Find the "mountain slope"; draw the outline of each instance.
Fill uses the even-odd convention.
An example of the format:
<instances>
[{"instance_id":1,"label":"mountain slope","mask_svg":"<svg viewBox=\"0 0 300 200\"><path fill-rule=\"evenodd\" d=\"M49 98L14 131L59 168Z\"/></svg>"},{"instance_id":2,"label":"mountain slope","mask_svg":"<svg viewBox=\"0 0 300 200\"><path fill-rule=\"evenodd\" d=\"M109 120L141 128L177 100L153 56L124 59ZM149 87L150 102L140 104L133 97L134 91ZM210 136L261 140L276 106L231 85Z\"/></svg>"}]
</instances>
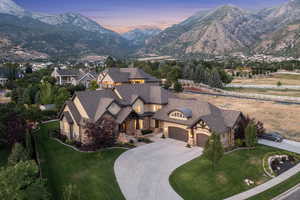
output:
<instances>
[{"instance_id":1,"label":"mountain slope","mask_svg":"<svg viewBox=\"0 0 300 200\"><path fill-rule=\"evenodd\" d=\"M130 41L134 44L138 46L143 45L144 45L146 40L154 36L158 35L161 31L160 29L156 28L147 28L143 29L135 29L131 31L127 32L121 35L124 37L124 38Z\"/></svg>"},{"instance_id":2,"label":"mountain slope","mask_svg":"<svg viewBox=\"0 0 300 200\"><path fill-rule=\"evenodd\" d=\"M109 55L122 56L128 53L131 47L128 41L118 34L103 27L90 19L79 14L69 13L59 15L37 14L26 11L18 6L10 0L0 0L0 40L9 41L9 45L0 45L0 53L9 57L15 58L17 49L20 49L25 52L31 52L33 51L53 58L79 58L79 57L91 54L95 55Z\"/></svg>"},{"instance_id":3,"label":"mountain slope","mask_svg":"<svg viewBox=\"0 0 300 200\"><path fill-rule=\"evenodd\" d=\"M255 42L259 34L261 34L257 27L263 27L263 21L257 16L235 6L227 5L218 8L210 12L201 12L185 21L162 32L157 36L147 42L146 51L162 52L162 53L175 55L190 54L203 54L222 55L237 51L244 51L248 52L251 51L250 47L253 42Z\"/></svg>"}]
</instances>

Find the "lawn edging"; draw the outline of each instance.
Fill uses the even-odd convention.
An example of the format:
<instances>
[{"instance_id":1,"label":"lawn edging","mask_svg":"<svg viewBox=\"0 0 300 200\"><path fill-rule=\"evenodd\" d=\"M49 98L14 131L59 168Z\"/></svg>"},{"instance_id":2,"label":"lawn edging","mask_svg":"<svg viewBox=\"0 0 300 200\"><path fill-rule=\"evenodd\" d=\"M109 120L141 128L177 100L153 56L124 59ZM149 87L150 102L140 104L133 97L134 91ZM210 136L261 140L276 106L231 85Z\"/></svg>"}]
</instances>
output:
<instances>
[{"instance_id":1,"label":"lawn edging","mask_svg":"<svg viewBox=\"0 0 300 200\"><path fill-rule=\"evenodd\" d=\"M105 150L116 149L121 149L128 150L131 148L119 147L111 147L98 150L94 151L82 151L75 147L71 145L64 143L60 140L56 138L50 137L51 139L56 141L63 145L72 149L78 152L85 153L91 153L100 152Z\"/></svg>"}]
</instances>

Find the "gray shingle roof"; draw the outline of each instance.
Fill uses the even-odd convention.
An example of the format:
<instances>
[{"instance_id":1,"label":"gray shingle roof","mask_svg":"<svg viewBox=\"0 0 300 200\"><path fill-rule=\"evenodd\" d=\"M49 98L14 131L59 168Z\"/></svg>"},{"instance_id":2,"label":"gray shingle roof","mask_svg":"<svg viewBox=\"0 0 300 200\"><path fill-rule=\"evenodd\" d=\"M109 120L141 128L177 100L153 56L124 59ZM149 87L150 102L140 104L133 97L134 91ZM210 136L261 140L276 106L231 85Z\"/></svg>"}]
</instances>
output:
<instances>
[{"instance_id":1,"label":"gray shingle roof","mask_svg":"<svg viewBox=\"0 0 300 200\"><path fill-rule=\"evenodd\" d=\"M156 112L153 118L160 120L177 123L188 126L188 127L192 127L201 120L202 120L214 131L218 133L224 133L228 131L228 128L232 128L238 118L241 113L237 111L226 111L222 110L211 104L207 102L201 101L194 99L186 99L170 98L168 104L160 110ZM174 119L169 117L169 113L174 110L180 110L181 108L190 109L192 112L192 116L186 120L182 120Z\"/></svg>"},{"instance_id":2,"label":"gray shingle roof","mask_svg":"<svg viewBox=\"0 0 300 200\"><path fill-rule=\"evenodd\" d=\"M63 69L57 69L56 72L61 76L79 76L80 74L81 73L77 70Z\"/></svg>"},{"instance_id":3,"label":"gray shingle roof","mask_svg":"<svg viewBox=\"0 0 300 200\"><path fill-rule=\"evenodd\" d=\"M127 82L132 79L142 79L146 81L147 82L158 82L160 81L156 78L146 73L141 69L137 68L109 68L103 71L106 73L116 82Z\"/></svg>"},{"instance_id":4,"label":"gray shingle roof","mask_svg":"<svg viewBox=\"0 0 300 200\"><path fill-rule=\"evenodd\" d=\"M0 66L0 78L8 78L8 73L6 69L6 68Z\"/></svg>"},{"instance_id":5,"label":"gray shingle roof","mask_svg":"<svg viewBox=\"0 0 300 200\"><path fill-rule=\"evenodd\" d=\"M65 116L69 124L73 124L74 122L69 112L63 112L63 116Z\"/></svg>"},{"instance_id":6,"label":"gray shingle roof","mask_svg":"<svg viewBox=\"0 0 300 200\"><path fill-rule=\"evenodd\" d=\"M77 124L80 124L82 122L82 118L79 112L76 107L72 101L67 101L66 104L69 108L71 113L75 120Z\"/></svg>"},{"instance_id":7,"label":"gray shingle roof","mask_svg":"<svg viewBox=\"0 0 300 200\"><path fill-rule=\"evenodd\" d=\"M124 85L116 86L115 88L118 92L129 105L133 104L137 98L141 98L145 103L150 104L167 104L169 98L174 97L172 93L167 90L166 90L159 86L155 86L147 84L126 84L128 85Z\"/></svg>"}]
</instances>

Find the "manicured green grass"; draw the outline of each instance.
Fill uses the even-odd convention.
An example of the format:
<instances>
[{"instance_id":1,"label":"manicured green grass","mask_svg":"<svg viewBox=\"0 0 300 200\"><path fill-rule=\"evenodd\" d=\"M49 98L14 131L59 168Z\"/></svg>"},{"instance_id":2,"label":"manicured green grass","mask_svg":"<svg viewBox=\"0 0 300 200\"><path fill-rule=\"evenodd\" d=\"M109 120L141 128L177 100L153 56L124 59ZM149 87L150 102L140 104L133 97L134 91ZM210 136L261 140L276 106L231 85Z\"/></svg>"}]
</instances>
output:
<instances>
[{"instance_id":1,"label":"manicured green grass","mask_svg":"<svg viewBox=\"0 0 300 200\"><path fill-rule=\"evenodd\" d=\"M300 183L300 173L298 173L287 180L281 183L266 191L248 199L249 200L265 200L272 199L288 190L296 185Z\"/></svg>"},{"instance_id":2,"label":"manicured green grass","mask_svg":"<svg viewBox=\"0 0 300 200\"><path fill-rule=\"evenodd\" d=\"M7 164L7 160L10 153L10 152L9 148L4 145L0 143L0 167L2 167L6 165Z\"/></svg>"},{"instance_id":3,"label":"manicured green grass","mask_svg":"<svg viewBox=\"0 0 300 200\"><path fill-rule=\"evenodd\" d=\"M239 193L247 190L255 186L248 186L243 182L247 178L254 181L256 185L261 184L270 179L264 175L262 164L262 159L266 153L279 150L265 146L259 145L256 149L250 150L239 150L226 155L223 158L216 169L213 170L209 161L203 157L199 157L175 170L170 177L170 182L175 191L179 194L186 200L202 199L213 200L220 200L238 193Z\"/></svg>"},{"instance_id":4,"label":"manicured green grass","mask_svg":"<svg viewBox=\"0 0 300 200\"><path fill-rule=\"evenodd\" d=\"M57 200L62 199L63 188L70 184L76 186L76 193L80 193L80 200L119 200L124 198L116 181L113 168L114 162L125 150L121 149L105 150L101 152L91 153L80 153L69 148L48 137L47 131L58 126L58 123L50 123L52 124L43 125L39 131L38 142L38 148L40 153L43 177L47 178L50 191L53 195L53 199Z\"/></svg>"}]
</instances>

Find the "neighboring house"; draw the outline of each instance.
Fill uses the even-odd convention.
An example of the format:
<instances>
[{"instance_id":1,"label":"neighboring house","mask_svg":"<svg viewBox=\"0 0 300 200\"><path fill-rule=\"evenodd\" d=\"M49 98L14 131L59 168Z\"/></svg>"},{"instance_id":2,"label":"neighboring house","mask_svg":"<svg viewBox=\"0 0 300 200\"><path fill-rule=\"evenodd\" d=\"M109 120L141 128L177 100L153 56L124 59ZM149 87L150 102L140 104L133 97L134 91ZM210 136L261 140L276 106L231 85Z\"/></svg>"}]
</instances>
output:
<instances>
[{"instance_id":1,"label":"neighboring house","mask_svg":"<svg viewBox=\"0 0 300 200\"><path fill-rule=\"evenodd\" d=\"M68 84L77 85L81 84L85 86L85 87L89 87L90 82L93 80L97 81L98 75L96 72L90 71L85 72L84 70L79 70L61 69L55 68L51 75L53 77L57 79L57 84L62 85Z\"/></svg>"},{"instance_id":2,"label":"neighboring house","mask_svg":"<svg viewBox=\"0 0 300 200\"><path fill-rule=\"evenodd\" d=\"M145 83L149 84L158 85L160 84L160 80L146 73L141 69L137 68L109 68L100 73L98 77L98 83L101 89L102 88L112 88L119 85L130 84L145 84Z\"/></svg>"},{"instance_id":3,"label":"neighboring house","mask_svg":"<svg viewBox=\"0 0 300 200\"><path fill-rule=\"evenodd\" d=\"M72 83L73 85L77 85L81 84L85 86L87 88L89 88L91 80L92 81L96 81L98 77L98 73L97 73L93 71L86 72L80 71L80 76L79 76L76 78L72 78Z\"/></svg>"},{"instance_id":4,"label":"neighboring house","mask_svg":"<svg viewBox=\"0 0 300 200\"><path fill-rule=\"evenodd\" d=\"M242 113L237 111L222 110L211 104L193 99L178 99L170 92L158 86L147 84L127 84L95 91L76 92L71 101L66 102L60 114L60 125L61 133L67 136L69 139L78 141L87 144L90 142L86 133L85 126L87 122L94 123L104 117L111 117L118 125L116 128L119 140L124 141L124 138L136 137L141 136L141 130L152 130L156 133L163 133L168 137L186 142L192 145L204 146L209 136L214 132L221 134L222 143L226 147L234 145L235 131L243 117Z\"/></svg>"},{"instance_id":5,"label":"neighboring house","mask_svg":"<svg viewBox=\"0 0 300 200\"><path fill-rule=\"evenodd\" d=\"M59 85L70 84L74 83L73 82L74 77L76 80L80 75L79 70L75 70L65 69L54 68L54 70L51 75L52 77L56 78L58 86Z\"/></svg>"},{"instance_id":6,"label":"neighboring house","mask_svg":"<svg viewBox=\"0 0 300 200\"><path fill-rule=\"evenodd\" d=\"M0 86L4 86L8 81L8 74L6 69L2 67L0 67Z\"/></svg>"}]
</instances>

